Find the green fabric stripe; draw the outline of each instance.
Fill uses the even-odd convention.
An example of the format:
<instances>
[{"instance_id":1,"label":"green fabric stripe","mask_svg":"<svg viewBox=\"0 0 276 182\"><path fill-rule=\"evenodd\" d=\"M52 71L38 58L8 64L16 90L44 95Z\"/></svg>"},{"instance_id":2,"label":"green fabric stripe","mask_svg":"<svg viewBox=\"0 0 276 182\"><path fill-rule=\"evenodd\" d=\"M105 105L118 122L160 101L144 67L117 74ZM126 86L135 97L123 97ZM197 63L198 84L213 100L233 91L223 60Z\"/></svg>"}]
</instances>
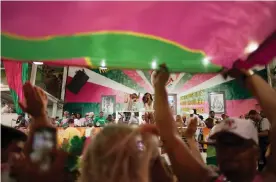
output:
<instances>
[{"instance_id":1,"label":"green fabric stripe","mask_svg":"<svg viewBox=\"0 0 276 182\"><path fill-rule=\"evenodd\" d=\"M74 58L82 58L87 57L91 58L94 67L100 67L102 59L106 59L106 64L108 68L116 68L125 69L129 68L136 69L151 69L151 63L154 58L161 63L166 63L168 67L171 71L182 72L217 72L222 68L212 64L203 67L202 61L204 57L202 53L185 50L175 45L158 40L146 37L140 37L128 34L115 34L110 32L103 34L90 34L82 35L62 36L56 37L46 40L23 40L2 34L1 49L3 57L11 58L17 60L64 60Z\"/></svg>"},{"instance_id":2,"label":"green fabric stripe","mask_svg":"<svg viewBox=\"0 0 276 182\"><path fill-rule=\"evenodd\" d=\"M253 98L252 94L235 79L215 86L207 89L205 91L206 93L211 92L213 92L224 91L225 93L226 100L235 100L248 99ZM259 75L264 79L267 80L267 73L266 69L261 70L256 73Z\"/></svg>"},{"instance_id":3,"label":"green fabric stripe","mask_svg":"<svg viewBox=\"0 0 276 182\"><path fill-rule=\"evenodd\" d=\"M19 99L18 95L17 94L14 90L10 88L10 92L14 103L14 107L17 114L19 114L23 113L23 112L20 107L18 103Z\"/></svg>"},{"instance_id":4,"label":"green fabric stripe","mask_svg":"<svg viewBox=\"0 0 276 182\"><path fill-rule=\"evenodd\" d=\"M184 84L189 80L192 78L193 74L185 73L181 79L179 81L175 87L173 91L179 91L182 87L183 89Z\"/></svg>"},{"instance_id":5,"label":"green fabric stripe","mask_svg":"<svg viewBox=\"0 0 276 182\"><path fill-rule=\"evenodd\" d=\"M28 79L28 66L29 68L28 63L22 63L22 83L24 84Z\"/></svg>"},{"instance_id":6,"label":"green fabric stripe","mask_svg":"<svg viewBox=\"0 0 276 182\"><path fill-rule=\"evenodd\" d=\"M104 73L99 73L101 72L97 69L93 69L91 70L110 79L119 83L128 87L137 91L138 92L144 93L146 92L144 88L140 86L130 78L123 72L120 70L110 70Z\"/></svg>"}]
</instances>

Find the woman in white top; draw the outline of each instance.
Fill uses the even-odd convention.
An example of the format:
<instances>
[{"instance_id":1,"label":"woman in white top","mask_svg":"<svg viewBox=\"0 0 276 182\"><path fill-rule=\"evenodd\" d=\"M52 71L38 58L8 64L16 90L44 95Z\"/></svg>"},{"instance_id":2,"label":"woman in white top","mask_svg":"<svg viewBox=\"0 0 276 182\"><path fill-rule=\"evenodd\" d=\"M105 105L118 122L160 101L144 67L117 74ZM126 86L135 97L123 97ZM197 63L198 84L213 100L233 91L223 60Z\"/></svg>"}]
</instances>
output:
<instances>
[{"instance_id":1,"label":"woman in white top","mask_svg":"<svg viewBox=\"0 0 276 182\"><path fill-rule=\"evenodd\" d=\"M154 112L153 100L152 95L149 93L145 93L142 99L144 104L145 112L145 121L148 123L153 123L153 110Z\"/></svg>"}]
</instances>

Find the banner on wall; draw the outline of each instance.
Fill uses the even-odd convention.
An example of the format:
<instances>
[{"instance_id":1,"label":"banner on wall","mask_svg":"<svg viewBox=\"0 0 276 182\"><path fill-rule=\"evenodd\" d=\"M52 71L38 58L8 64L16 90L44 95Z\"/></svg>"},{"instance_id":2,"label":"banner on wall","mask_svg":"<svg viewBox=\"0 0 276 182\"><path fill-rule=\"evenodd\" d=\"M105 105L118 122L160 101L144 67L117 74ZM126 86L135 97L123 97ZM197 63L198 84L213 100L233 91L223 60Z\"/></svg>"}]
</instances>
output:
<instances>
[{"instance_id":1,"label":"banner on wall","mask_svg":"<svg viewBox=\"0 0 276 182\"><path fill-rule=\"evenodd\" d=\"M200 113L205 113L205 95L203 90L199 90L201 91L194 92L187 95L181 96L180 98L180 102L181 112L188 112L192 109L197 109L197 112Z\"/></svg>"}]
</instances>

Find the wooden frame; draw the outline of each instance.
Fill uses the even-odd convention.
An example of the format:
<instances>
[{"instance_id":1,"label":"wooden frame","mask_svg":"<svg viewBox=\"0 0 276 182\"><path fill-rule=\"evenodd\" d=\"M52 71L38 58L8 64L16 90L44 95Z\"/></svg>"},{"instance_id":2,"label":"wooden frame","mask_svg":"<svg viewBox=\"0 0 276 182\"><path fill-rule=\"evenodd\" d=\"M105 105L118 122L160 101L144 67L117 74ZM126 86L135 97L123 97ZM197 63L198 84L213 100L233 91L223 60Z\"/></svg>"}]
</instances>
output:
<instances>
[{"instance_id":1,"label":"wooden frame","mask_svg":"<svg viewBox=\"0 0 276 182\"><path fill-rule=\"evenodd\" d=\"M226 105L225 92L223 91L219 91L221 92L210 92L208 93L208 97L209 111L213 111L217 114L221 114L226 113ZM215 102L217 103L214 103Z\"/></svg>"}]
</instances>

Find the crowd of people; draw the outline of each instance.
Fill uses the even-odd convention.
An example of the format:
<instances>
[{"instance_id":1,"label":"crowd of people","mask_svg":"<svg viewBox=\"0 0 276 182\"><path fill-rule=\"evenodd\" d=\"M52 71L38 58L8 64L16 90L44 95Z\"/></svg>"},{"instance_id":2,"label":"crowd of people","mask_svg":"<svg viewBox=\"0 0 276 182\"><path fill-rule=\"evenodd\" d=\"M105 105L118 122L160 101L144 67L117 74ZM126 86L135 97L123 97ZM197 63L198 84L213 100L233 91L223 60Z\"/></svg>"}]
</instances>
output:
<instances>
[{"instance_id":1,"label":"crowd of people","mask_svg":"<svg viewBox=\"0 0 276 182\"><path fill-rule=\"evenodd\" d=\"M94 114L87 114L83 121L80 114L70 115L66 112L63 119L54 122L50 122L46 112L47 102L47 97L41 89L28 83L23 86L25 102L20 104L22 110L31 116L30 129L28 135L9 127L0 126L5 135L2 139L1 172L3 181L29 181L53 181L110 182L192 182L227 182L271 182L276 181L275 134L276 110L276 92L260 77L250 71L240 70L234 67L222 73L224 77L231 76L238 79L242 78L245 87L249 89L259 102L263 111L262 115L253 109L247 113L247 119L241 118L232 118L223 113L222 120L215 118L215 113L211 111L208 118L203 122L201 116L194 112L187 118L179 116L175 118L171 112L167 97L166 84L169 78L169 73L165 65L161 65L155 76L154 83L155 94L154 105L154 114L147 116L149 120L154 120L153 124L147 124L131 126L121 123L113 124L114 117L104 118L104 112L94 119ZM69 154L56 147L50 152L51 158L50 167L46 170L42 170L40 161L35 161L30 157L34 149L33 142L36 132L42 128L54 126L68 124L64 138L68 139L79 134L75 126L92 125L91 136L85 141L84 150L80 158L79 176L73 179L68 171L64 167ZM200 140L194 138L198 125L205 125L209 133L207 138ZM199 143L207 146L207 158L205 163L198 146ZM69 142L65 139L64 143Z\"/></svg>"}]
</instances>

